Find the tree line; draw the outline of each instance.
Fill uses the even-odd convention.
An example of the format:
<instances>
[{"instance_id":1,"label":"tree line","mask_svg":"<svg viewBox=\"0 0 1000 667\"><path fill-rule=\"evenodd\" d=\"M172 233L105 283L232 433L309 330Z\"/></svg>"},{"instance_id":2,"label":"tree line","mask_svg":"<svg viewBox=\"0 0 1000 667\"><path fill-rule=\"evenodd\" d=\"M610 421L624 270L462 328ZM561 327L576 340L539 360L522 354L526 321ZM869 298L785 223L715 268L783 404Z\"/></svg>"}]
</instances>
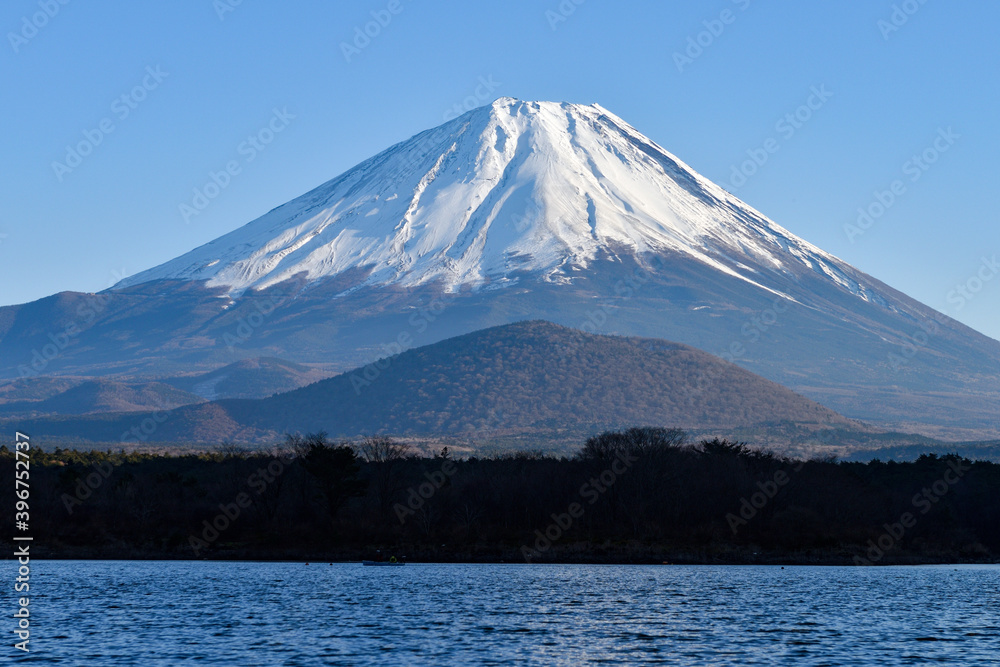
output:
<instances>
[{"instance_id":1,"label":"tree line","mask_svg":"<svg viewBox=\"0 0 1000 667\"><path fill-rule=\"evenodd\" d=\"M944 561L994 561L1000 551L1000 465L951 456L924 455L912 462L842 462L832 459L794 460L738 442L719 440L690 442L682 431L662 428L636 428L590 437L575 455L559 457L531 451L456 458L445 449L433 455L417 455L405 442L377 436L357 442L331 441L325 434L293 435L269 451L250 451L229 444L198 454L176 455L120 451L32 450L30 511L35 550L49 557L141 558L364 559L387 553L413 560L539 562L800 562L873 564ZM0 458L4 479L14 479L14 453L2 446ZM2 529L14 533L13 513L4 513Z\"/></svg>"}]
</instances>

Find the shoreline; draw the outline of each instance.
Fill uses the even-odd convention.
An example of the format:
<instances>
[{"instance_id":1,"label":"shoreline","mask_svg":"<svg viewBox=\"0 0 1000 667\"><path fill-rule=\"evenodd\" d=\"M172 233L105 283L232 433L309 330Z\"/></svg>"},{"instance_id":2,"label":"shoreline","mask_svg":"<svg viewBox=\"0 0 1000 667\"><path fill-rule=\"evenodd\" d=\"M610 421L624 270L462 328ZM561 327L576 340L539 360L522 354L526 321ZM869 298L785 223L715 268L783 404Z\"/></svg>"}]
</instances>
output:
<instances>
[{"instance_id":1,"label":"shoreline","mask_svg":"<svg viewBox=\"0 0 1000 667\"><path fill-rule=\"evenodd\" d=\"M579 550L526 560L518 550L504 549L474 553L468 550L456 550L452 552L381 547L384 554L393 555L406 563L419 564L588 565L810 566L831 567L851 566L856 567L947 565L1000 565L1000 559L983 555L974 556L951 552L916 554L911 553L887 554L876 560L866 559L862 549L791 552L759 552L733 551L709 553L680 549L657 551L656 555L644 550L617 550L613 554L604 549ZM44 549L36 546L32 558L39 560L62 561L171 561L309 563L359 563L373 558L375 549L307 550L268 551L249 549L219 550L207 556L194 556L190 552L130 549L94 548ZM3 560L17 560L6 556Z\"/></svg>"}]
</instances>

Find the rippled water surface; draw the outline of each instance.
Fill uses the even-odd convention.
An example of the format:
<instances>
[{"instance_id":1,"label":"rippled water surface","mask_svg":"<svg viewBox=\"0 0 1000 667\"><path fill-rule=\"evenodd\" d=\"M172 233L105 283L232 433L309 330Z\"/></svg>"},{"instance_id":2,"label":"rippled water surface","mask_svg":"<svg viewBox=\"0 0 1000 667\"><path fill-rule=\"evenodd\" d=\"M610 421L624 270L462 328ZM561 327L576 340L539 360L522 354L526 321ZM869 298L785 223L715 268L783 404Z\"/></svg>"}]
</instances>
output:
<instances>
[{"instance_id":1,"label":"rippled water surface","mask_svg":"<svg viewBox=\"0 0 1000 667\"><path fill-rule=\"evenodd\" d=\"M1000 566L957 566L861 568L691 566L411 565L394 568L370 568L355 564L34 561L32 565L32 640L27 662L78 665L490 665L509 664L566 665L599 664L792 665L906 665L930 662L993 666L1000 661Z\"/></svg>"}]
</instances>

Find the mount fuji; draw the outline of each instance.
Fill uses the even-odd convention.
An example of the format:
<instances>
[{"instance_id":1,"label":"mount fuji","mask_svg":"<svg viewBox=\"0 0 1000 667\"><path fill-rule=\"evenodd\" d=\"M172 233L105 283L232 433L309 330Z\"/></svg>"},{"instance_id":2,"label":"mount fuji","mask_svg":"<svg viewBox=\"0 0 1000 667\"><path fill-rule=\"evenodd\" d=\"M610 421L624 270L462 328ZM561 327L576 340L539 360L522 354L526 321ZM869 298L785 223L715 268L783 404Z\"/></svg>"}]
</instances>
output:
<instances>
[{"instance_id":1,"label":"mount fuji","mask_svg":"<svg viewBox=\"0 0 1000 667\"><path fill-rule=\"evenodd\" d=\"M105 375L154 378L177 372L206 371L247 357L268 356L341 370L464 333L524 319L543 319L587 331L670 339L724 357L846 415L883 425L954 438L995 437L1000 428L1000 344L912 299L791 233L701 175L602 106L501 99L393 146L326 183L218 239L96 294L63 293L29 304L0 309L0 376Z\"/></svg>"},{"instance_id":2,"label":"mount fuji","mask_svg":"<svg viewBox=\"0 0 1000 667\"><path fill-rule=\"evenodd\" d=\"M615 115L599 106L523 102L506 97L372 158L323 186L196 250L118 283L120 288L157 280L202 281L233 296L300 278L306 285L359 268L367 274L357 285L397 285L408 287L439 281L444 290L515 284L519 273L531 273L546 281L568 283L600 256L676 253L779 297L789 297L754 278L763 270L790 273L785 264L800 265L832 280L863 299L877 298L876 292L841 267L833 257L784 230L696 173Z\"/></svg>"}]
</instances>

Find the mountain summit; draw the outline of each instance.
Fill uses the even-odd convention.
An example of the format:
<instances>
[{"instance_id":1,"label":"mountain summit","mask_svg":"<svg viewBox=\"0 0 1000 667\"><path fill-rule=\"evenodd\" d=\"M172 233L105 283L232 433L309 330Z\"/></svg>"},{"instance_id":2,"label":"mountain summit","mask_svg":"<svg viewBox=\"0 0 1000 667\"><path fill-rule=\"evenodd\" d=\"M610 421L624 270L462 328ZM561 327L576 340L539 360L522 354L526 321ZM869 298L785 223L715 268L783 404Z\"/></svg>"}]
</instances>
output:
<instances>
[{"instance_id":1,"label":"mountain summit","mask_svg":"<svg viewBox=\"0 0 1000 667\"><path fill-rule=\"evenodd\" d=\"M614 114L598 105L522 101L504 98L394 146L323 185L231 233L167 263L120 282L119 288L162 279L197 280L236 294L300 278L310 283L354 269L368 272L364 284L413 286L439 280L447 289L510 284L521 271L538 274L551 281L570 281L599 257L636 256L674 252L784 298L790 295L759 283L759 272L781 272L790 264L828 276L853 293L867 299L875 290L844 271L840 261L788 232L700 175Z\"/></svg>"},{"instance_id":2,"label":"mountain summit","mask_svg":"<svg viewBox=\"0 0 1000 667\"><path fill-rule=\"evenodd\" d=\"M222 237L97 295L64 293L29 304L0 309L0 377L46 375L111 375L150 378L209 371L251 357L279 358L341 372L419 346L518 320L542 319L589 332L673 340L721 356L851 418L952 439L996 438L1000 430L1000 344L912 299L799 238L699 174L604 107L502 98L392 147L326 183Z\"/></svg>"}]
</instances>

